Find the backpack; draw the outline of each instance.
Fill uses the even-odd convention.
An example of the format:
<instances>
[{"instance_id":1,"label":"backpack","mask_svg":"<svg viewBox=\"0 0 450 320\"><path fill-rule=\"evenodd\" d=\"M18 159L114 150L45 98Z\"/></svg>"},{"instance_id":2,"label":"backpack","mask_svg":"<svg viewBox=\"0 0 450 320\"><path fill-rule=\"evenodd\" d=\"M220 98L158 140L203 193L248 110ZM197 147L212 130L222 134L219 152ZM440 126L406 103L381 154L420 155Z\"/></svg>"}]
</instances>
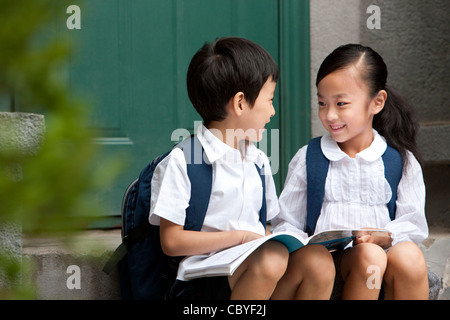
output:
<instances>
[{"instance_id":1,"label":"backpack","mask_svg":"<svg viewBox=\"0 0 450 320\"><path fill-rule=\"evenodd\" d=\"M325 189L325 183L329 166L329 161L323 153L320 145L321 137L317 137L310 140L307 147L306 156L307 184L307 212L306 231L310 237L315 231L317 221L319 217L324 197ZM401 154L394 148L388 145L386 150L382 156L385 170L385 177L391 187L392 195L391 199L387 204L391 220L395 219L397 192L398 185L402 176L403 167Z\"/></svg>"},{"instance_id":2,"label":"backpack","mask_svg":"<svg viewBox=\"0 0 450 320\"><path fill-rule=\"evenodd\" d=\"M169 257L163 253L160 242L159 226L150 225L149 220L151 189L151 181L157 165L171 152L169 151L155 159L142 170L138 179L131 184L124 198L122 217L122 242L105 265L103 271L110 274L119 262L119 271L122 300L137 299L162 300L166 298L175 279L179 262L184 257ZM191 137L174 146L183 150L187 165L187 172L191 185L191 196L186 213L184 230L200 231L207 211L212 185L212 165L205 162L203 155L203 148L196 135ZM261 169L255 164L262 181L263 193L263 200L259 215L261 223L266 224L265 179Z\"/></svg>"}]
</instances>

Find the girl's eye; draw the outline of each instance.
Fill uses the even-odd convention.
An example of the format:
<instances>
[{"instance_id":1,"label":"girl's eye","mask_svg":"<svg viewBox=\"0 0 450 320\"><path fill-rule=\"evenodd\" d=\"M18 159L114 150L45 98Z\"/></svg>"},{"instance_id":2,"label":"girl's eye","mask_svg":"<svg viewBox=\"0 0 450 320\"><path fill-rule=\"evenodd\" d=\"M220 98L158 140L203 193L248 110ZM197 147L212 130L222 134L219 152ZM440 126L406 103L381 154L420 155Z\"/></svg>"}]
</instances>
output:
<instances>
[{"instance_id":1,"label":"girl's eye","mask_svg":"<svg viewBox=\"0 0 450 320\"><path fill-rule=\"evenodd\" d=\"M347 104L346 102L338 102L337 105L339 106L343 106Z\"/></svg>"},{"instance_id":2,"label":"girl's eye","mask_svg":"<svg viewBox=\"0 0 450 320\"><path fill-rule=\"evenodd\" d=\"M318 103L319 107L323 107L326 106L325 102L319 101Z\"/></svg>"}]
</instances>

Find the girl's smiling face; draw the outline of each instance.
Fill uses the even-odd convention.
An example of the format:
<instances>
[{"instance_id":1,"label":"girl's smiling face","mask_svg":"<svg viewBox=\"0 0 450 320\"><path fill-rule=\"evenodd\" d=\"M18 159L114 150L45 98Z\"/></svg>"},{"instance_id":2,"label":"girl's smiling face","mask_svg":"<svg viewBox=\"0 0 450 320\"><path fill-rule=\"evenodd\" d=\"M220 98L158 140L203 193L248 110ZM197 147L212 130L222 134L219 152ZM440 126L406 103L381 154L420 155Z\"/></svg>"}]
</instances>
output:
<instances>
[{"instance_id":1,"label":"girl's smiling face","mask_svg":"<svg viewBox=\"0 0 450 320\"><path fill-rule=\"evenodd\" d=\"M369 95L369 89L359 75L359 71L357 67L353 66L335 71L329 74L320 81L317 86L318 92L319 117L323 125L344 152L353 157L359 152L369 147L373 139L372 124L373 116L382 110L385 101L387 97L386 91L382 90L372 99Z\"/></svg>"}]
</instances>

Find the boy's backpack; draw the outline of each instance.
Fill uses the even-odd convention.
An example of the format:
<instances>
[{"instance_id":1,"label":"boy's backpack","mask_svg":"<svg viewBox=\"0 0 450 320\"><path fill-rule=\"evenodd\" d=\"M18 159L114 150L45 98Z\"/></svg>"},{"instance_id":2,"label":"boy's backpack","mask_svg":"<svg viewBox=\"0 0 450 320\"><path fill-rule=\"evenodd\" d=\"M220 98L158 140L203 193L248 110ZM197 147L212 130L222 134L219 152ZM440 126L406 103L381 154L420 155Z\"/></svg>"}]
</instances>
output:
<instances>
[{"instance_id":1,"label":"boy's backpack","mask_svg":"<svg viewBox=\"0 0 450 320\"><path fill-rule=\"evenodd\" d=\"M149 220L151 189L151 182L156 166L171 152L169 151L155 159L143 169L138 179L131 184L124 198L122 214L122 243L115 251L103 270L109 274L119 262L120 283L122 299L142 299L161 300L165 298L176 276L178 264L182 257L168 257L163 253L160 242L159 226L150 225ZM184 230L200 231L206 214L212 187L212 165L205 162L203 155L203 149L197 137L193 136L174 146L183 150L187 165L187 172L191 185L191 196L187 210L184 226ZM260 222L266 225L265 179L261 169L255 164L262 181L263 193L263 201L260 212Z\"/></svg>"},{"instance_id":2,"label":"boy's backpack","mask_svg":"<svg viewBox=\"0 0 450 320\"><path fill-rule=\"evenodd\" d=\"M310 139L307 149L306 156L307 180L307 214L306 231L310 237L315 231L317 221L319 217L324 197L325 189L325 183L329 166L329 161L323 153L320 145L321 137ZM387 204L391 220L395 219L397 192L397 188L401 178L403 167L401 154L394 148L388 145L386 150L382 156L385 170L385 177L391 188L392 196L388 204Z\"/></svg>"}]
</instances>

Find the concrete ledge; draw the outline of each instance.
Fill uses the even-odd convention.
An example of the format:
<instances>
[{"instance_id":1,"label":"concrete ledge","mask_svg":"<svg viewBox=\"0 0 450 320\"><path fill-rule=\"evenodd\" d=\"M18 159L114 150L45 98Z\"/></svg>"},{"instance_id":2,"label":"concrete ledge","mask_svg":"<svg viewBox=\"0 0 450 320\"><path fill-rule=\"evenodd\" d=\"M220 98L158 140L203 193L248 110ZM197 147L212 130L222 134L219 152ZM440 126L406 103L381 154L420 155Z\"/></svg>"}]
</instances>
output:
<instances>
[{"instance_id":1,"label":"concrete ledge","mask_svg":"<svg viewBox=\"0 0 450 320\"><path fill-rule=\"evenodd\" d=\"M22 168L18 161L24 158L33 156L37 154L44 139L45 131L45 119L43 115L30 113L0 112L0 156L2 160L6 160L6 162L2 161L2 167L0 171L3 181L19 182L22 178ZM19 266L22 258L22 244L21 240L22 228L21 226L8 220L8 215L12 212L2 211L2 216L0 220L0 256ZM0 292L15 286L20 282L20 277L8 275L8 267L0 269ZM8 201L6 206L2 206L2 210L15 211L8 207Z\"/></svg>"},{"instance_id":2,"label":"concrete ledge","mask_svg":"<svg viewBox=\"0 0 450 320\"><path fill-rule=\"evenodd\" d=\"M450 232L437 232L431 234L420 246L427 262L427 265L430 271L434 272L441 280L441 288L438 299L441 300L450 300Z\"/></svg>"},{"instance_id":3,"label":"concrete ledge","mask_svg":"<svg viewBox=\"0 0 450 320\"><path fill-rule=\"evenodd\" d=\"M101 271L105 263L120 242L120 230L110 230L108 231L86 231L67 239L47 239L41 238L23 239L23 249L24 261L30 263L31 271L23 276L23 283L36 288L37 299L48 300L60 299L65 300L113 300L120 299L119 275L115 270L110 276Z\"/></svg>"},{"instance_id":4,"label":"concrete ledge","mask_svg":"<svg viewBox=\"0 0 450 320\"><path fill-rule=\"evenodd\" d=\"M74 236L69 241L41 238L37 239L23 238L23 249L24 261L29 261L33 266L31 272L23 277L24 283L35 286L37 290L37 299L54 299L112 300L120 299L119 275L115 270L110 276L103 273L102 268L113 251L120 244L120 229L104 231L86 231ZM435 273L441 280L441 287L439 299L450 300L450 232L431 232L430 237L420 246L425 256L429 270ZM75 288L77 272L68 267L75 266L79 267L79 288Z\"/></svg>"}]
</instances>

